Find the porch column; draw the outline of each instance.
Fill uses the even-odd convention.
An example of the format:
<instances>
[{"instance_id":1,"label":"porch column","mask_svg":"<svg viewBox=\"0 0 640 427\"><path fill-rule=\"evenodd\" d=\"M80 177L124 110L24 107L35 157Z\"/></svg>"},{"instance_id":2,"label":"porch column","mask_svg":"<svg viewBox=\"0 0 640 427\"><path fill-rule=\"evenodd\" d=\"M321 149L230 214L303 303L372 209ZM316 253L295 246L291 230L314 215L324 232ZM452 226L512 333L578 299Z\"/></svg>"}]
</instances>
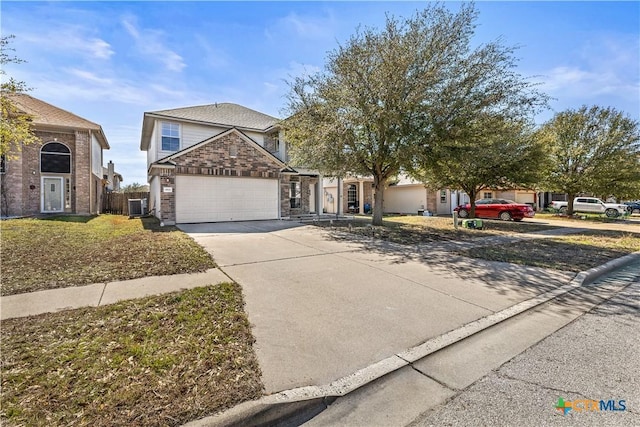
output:
<instances>
[{"instance_id":1,"label":"porch column","mask_svg":"<svg viewBox=\"0 0 640 427\"><path fill-rule=\"evenodd\" d=\"M317 216L319 216L324 213L324 201L325 197L324 196L323 177L322 175L318 175L318 179L316 195L316 212Z\"/></svg>"},{"instance_id":2,"label":"porch column","mask_svg":"<svg viewBox=\"0 0 640 427\"><path fill-rule=\"evenodd\" d=\"M337 190L336 211L336 217L338 217L343 213L342 210L342 192L343 194L342 187L343 183L342 178L338 178L337 181Z\"/></svg>"},{"instance_id":3,"label":"porch column","mask_svg":"<svg viewBox=\"0 0 640 427\"><path fill-rule=\"evenodd\" d=\"M359 214L364 214L364 181L360 179L359 184L359 189L358 193L359 201Z\"/></svg>"}]
</instances>

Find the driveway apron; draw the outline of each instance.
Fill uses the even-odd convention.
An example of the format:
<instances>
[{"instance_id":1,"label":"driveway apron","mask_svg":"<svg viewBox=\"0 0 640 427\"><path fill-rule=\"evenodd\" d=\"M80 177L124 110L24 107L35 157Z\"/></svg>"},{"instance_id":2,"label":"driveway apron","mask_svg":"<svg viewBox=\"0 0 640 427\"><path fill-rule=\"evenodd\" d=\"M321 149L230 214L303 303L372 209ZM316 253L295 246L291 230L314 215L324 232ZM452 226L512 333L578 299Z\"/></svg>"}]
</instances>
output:
<instances>
[{"instance_id":1,"label":"driveway apron","mask_svg":"<svg viewBox=\"0 0 640 427\"><path fill-rule=\"evenodd\" d=\"M261 222L184 225L180 227L212 254L221 269L243 287L247 311L256 341L255 347L262 371L266 392L271 393L301 386L325 384L429 339L570 281L574 274L449 256L440 252L431 254L424 248L376 245L366 240L343 240L327 229L285 221L259 221Z\"/></svg>"}]
</instances>

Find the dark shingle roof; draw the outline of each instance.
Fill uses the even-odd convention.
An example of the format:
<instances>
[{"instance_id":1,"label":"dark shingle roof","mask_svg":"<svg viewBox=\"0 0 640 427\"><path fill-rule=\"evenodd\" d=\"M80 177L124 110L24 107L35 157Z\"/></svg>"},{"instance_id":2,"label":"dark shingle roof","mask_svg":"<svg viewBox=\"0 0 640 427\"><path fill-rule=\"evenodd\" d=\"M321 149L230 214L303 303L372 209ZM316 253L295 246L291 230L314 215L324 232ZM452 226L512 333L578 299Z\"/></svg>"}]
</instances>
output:
<instances>
[{"instance_id":1,"label":"dark shingle roof","mask_svg":"<svg viewBox=\"0 0 640 427\"><path fill-rule=\"evenodd\" d=\"M180 119L190 120L227 126L260 130L264 130L278 123L279 119L234 103L219 103L206 105L154 111L150 114L165 116Z\"/></svg>"},{"instance_id":2,"label":"dark shingle roof","mask_svg":"<svg viewBox=\"0 0 640 427\"><path fill-rule=\"evenodd\" d=\"M97 130L97 134L104 148L109 148L109 146L101 126L65 110L54 106L24 93L12 94L7 95L20 110L28 115L32 116L32 124L36 125L56 126L75 129Z\"/></svg>"}]
</instances>

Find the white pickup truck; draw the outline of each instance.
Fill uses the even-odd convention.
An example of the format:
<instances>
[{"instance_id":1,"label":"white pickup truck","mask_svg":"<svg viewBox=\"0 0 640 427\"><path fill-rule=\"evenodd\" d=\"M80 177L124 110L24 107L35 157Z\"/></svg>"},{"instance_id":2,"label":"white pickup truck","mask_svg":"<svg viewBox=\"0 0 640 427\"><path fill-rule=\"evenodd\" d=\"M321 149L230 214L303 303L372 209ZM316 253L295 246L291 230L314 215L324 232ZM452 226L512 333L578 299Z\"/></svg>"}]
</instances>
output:
<instances>
[{"instance_id":1,"label":"white pickup truck","mask_svg":"<svg viewBox=\"0 0 640 427\"><path fill-rule=\"evenodd\" d=\"M586 213L605 214L607 217L614 218L618 216L623 215L627 212L627 206L623 204L611 203L604 203L601 199L592 197L575 197L573 205L573 212ZM566 213L568 208L568 202L558 201L553 201L550 205L552 208L557 210L561 213Z\"/></svg>"}]
</instances>

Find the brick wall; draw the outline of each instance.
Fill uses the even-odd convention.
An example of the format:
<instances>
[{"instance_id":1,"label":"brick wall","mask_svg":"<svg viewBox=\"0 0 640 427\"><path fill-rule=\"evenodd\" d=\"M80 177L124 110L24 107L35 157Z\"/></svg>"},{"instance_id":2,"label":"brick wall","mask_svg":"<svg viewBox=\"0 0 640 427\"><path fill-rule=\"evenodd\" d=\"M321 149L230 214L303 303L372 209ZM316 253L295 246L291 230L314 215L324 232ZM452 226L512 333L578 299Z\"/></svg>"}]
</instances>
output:
<instances>
[{"instance_id":1,"label":"brick wall","mask_svg":"<svg viewBox=\"0 0 640 427\"><path fill-rule=\"evenodd\" d=\"M280 165L247 142L238 134L231 133L193 150L177 158L176 174L250 177L263 178L278 178L280 174Z\"/></svg>"},{"instance_id":2,"label":"brick wall","mask_svg":"<svg viewBox=\"0 0 640 427\"><path fill-rule=\"evenodd\" d=\"M174 224L176 220L175 185L175 176L172 170L163 173L160 179L160 200L161 220L165 222L167 225ZM166 187L172 189L171 192L166 192L162 189Z\"/></svg>"},{"instance_id":3,"label":"brick wall","mask_svg":"<svg viewBox=\"0 0 640 427\"><path fill-rule=\"evenodd\" d=\"M77 212L76 207L76 171L75 167L78 154L76 136L70 133L34 130L34 133L42 142L23 146L19 153L13 153L18 157L7 161L7 170L2 179L4 197L1 198L9 201L8 211L9 215L33 215L41 213L41 191L40 152L42 144L55 141L64 144L69 148L72 158L72 165L71 174L44 174L48 175L59 176L70 179L71 207L64 211L73 213ZM3 214L6 212L3 205ZM87 183L87 190L90 188Z\"/></svg>"},{"instance_id":4,"label":"brick wall","mask_svg":"<svg viewBox=\"0 0 640 427\"><path fill-rule=\"evenodd\" d=\"M76 154L73 161L75 173L75 212L79 214L86 214L95 213L95 191L92 187L91 176L91 158L90 151L91 143L89 133L82 131L75 132L76 142Z\"/></svg>"},{"instance_id":5,"label":"brick wall","mask_svg":"<svg viewBox=\"0 0 640 427\"><path fill-rule=\"evenodd\" d=\"M280 182L280 213L281 217L291 217L290 194L290 186L292 175L282 175Z\"/></svg>"}]
</instances>

